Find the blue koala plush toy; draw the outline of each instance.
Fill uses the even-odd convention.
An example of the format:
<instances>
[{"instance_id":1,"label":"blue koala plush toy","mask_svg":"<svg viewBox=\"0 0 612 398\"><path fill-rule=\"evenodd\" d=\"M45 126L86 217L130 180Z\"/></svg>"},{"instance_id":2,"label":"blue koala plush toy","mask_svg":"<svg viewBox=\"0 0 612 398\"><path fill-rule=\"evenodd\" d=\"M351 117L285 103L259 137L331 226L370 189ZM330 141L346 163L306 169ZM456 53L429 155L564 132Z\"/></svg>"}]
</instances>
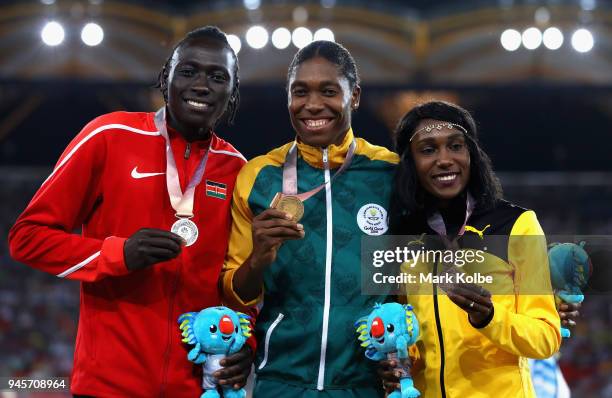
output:
<instances>
[{"instance_id":1,"label":"blue koala plush toy","mask_svg":"<svg viewBox=\"0 0 612 398\"><path fill-rule=\"evenodd\" d=\"M584 296L582 292L586 285L592 272L592 265L589 256L584 249L585 241L578 244L570 243L555 243L551 244L548 252L551 279L558 305L560 301L568 303L580 303L584 300ZM562 337L566 338L570 337L570 330L562 327L561 332Z\"/></svg>"},{"instance_id":2,"label":"blue koala plush toy","mask_svg":"<svg viewBox=\"0 0 612 398\"><path fill-rule=\"evenodd\" d=\"M197 364L203 364L203 378L202 385L204 392L200 398L220 398L217 388L217 382L212 374L221 368L219 362L226 356L238 352L251 335L251 328L248 315L234 311L226 307L219 306L207 308L199 312L189 312L181 315L178 319L184 342L195 346L188 352L188 359ZM243 398L247 395L244 389L235 390L230 386L222 386L224 398Z\"/></svg>"},{"instance_id":3,"label":"blue koala plush toy","mask_svg":"<svg viewBox=\"0 0 612 398\"><path fill-rule=\"evenodd\" d=\"M376 361L387 359L393 359L400 363L400 381L401 391L395 390L387 398L415 398L420 396L420 392L415 388L410 373L410 360L407 349L417 341L419 334L419 324L411 305L402 305L398 303L390 303L380 304L376 303L370 315L360 318L355 324L361 346L366 348L365 355L368 359Z\"/></svg>"}]
</instances>

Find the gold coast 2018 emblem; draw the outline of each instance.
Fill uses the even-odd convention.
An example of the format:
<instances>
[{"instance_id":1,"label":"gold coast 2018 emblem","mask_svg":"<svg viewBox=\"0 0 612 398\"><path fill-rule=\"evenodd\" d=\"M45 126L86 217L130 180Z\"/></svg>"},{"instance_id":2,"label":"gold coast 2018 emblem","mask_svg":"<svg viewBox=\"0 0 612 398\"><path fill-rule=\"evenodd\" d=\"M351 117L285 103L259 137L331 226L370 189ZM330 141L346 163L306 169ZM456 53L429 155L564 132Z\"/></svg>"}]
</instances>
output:
<instances>
[{"instance_id":1,"label":"gold coast 2018 emblem","mask_svg":"<svg viewBox=\"0 0 612 398\"><path fill-rule=\"evenodd\" d=\"M357 214L357 224L363 232L369 235L375 236L384 234L388 229L387 212L381 205L370 203L372 204L367 204L361 207Z\"/></svg>"}]
</instances>

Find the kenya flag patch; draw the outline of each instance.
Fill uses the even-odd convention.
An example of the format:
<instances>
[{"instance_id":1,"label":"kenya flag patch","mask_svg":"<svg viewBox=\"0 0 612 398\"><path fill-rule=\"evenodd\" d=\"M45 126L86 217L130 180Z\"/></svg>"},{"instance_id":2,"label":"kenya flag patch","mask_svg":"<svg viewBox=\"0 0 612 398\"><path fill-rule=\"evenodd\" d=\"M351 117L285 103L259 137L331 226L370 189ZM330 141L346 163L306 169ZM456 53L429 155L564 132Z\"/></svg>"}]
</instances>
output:
<instances>
[{"instance_id":1,"label":"kenya flag patch","mask_svg":"<svg viewBox=\"0 0 612 398\"><path fill-rule=\"evenodd\" d=\"M221 183L209 180L206 180L206 195L209 196L220 199L226 199L226 184Z\"/></svg>"}]
</instances>

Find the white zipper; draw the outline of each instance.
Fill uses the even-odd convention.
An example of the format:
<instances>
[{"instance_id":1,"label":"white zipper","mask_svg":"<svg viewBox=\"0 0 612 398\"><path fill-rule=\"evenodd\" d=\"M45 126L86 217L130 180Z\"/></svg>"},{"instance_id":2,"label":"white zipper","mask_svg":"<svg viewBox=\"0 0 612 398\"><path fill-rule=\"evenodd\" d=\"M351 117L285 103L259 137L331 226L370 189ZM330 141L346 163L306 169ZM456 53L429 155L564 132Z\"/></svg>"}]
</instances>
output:
<instances>
[{"instance_id":1,"label":"white zipper","mask_svg":"<svg viewBox=\"0 0 612 398\"><path fill-rule=\"evenodd\" d=\"M271 336L273 331L276 327L281 321L284 317L284 314L280 313L279 314L273 323L271 324L266 333L265 339L264 352L264 357L257 370L261 370L266 364L268 359L269 345Z\"/></svg>"},{"instance_id":2,"label":"white zipper","mask_svg":"<svg viewBox=\"0 0 612 398\"><path fill-rule=\"evenodd\" d=\"M324 147L323 152L324 176L325 180L326 204L327 229L326 234L326 248L325 271L325 296L323 314L321 350L317 385L317 389L322 391L324 387L326 356L329 320L331 287L332 245L333 232L332 213L332 203L330 173L328 159L328 149Z\"/></svg>"}]
</instances>

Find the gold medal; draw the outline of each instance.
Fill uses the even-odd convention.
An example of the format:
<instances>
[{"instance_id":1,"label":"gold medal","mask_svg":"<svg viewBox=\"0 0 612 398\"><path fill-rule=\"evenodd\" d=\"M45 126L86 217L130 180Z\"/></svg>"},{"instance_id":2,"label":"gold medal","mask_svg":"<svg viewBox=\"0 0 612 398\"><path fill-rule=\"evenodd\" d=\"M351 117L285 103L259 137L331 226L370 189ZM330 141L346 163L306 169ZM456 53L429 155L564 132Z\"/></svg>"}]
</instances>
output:
<instances>
[{"instance_id":1,"label":"gold medal","mask_svg":"<svg viewBox=\"0 0 612 398\"><path fill-rule=\"evenodd\" d=\"M297 222L303 217L304 213L304 206L302 201L298 197L291 195L284 195L281 193L277 193L274 198L272 202L270 207L277 209L291 215L293 221Z\"/></svg>"}]
</instances>

